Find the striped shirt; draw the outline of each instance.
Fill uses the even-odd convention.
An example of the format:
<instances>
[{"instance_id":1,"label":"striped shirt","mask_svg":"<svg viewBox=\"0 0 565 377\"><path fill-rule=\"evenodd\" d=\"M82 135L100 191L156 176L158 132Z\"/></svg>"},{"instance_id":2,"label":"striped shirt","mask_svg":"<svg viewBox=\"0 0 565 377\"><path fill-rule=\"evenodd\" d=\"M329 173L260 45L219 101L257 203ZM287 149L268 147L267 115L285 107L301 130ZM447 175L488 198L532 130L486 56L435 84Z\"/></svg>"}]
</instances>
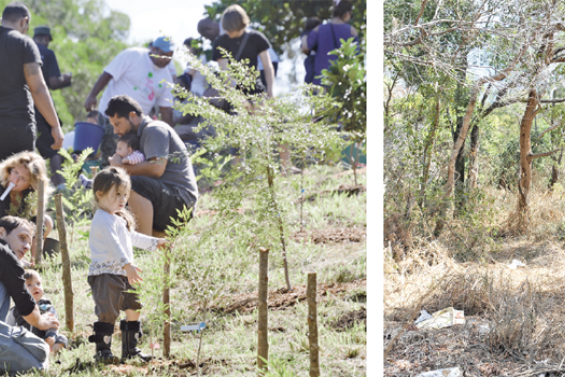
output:
<instances>
[{"instance_id":1,"label":"striped shirt","mask_svg":"<svg viewBox=\"0 0 565 377\"><path fill-rule=\"evenodd\" d=\"M137 150L128 155L123 160L122 158L122 163L127 164L135 165L145 161L145 157L144 154Z\"/></svg>"}]
</instances>

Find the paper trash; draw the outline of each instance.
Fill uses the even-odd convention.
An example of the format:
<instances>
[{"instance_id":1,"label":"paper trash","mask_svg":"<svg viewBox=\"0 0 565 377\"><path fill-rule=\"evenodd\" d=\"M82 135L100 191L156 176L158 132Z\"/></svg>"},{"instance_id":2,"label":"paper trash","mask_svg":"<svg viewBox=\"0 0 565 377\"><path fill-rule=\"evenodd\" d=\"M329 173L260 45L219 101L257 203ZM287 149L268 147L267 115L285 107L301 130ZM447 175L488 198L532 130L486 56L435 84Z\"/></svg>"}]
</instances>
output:
<instances>
[{"instance_id":1,"label":"paper trash","mask_svg":"<svg viewBox=\"0 0 565 377\"><path fill-rule=\"evenodd\" d=\"M422 373L417 375L416 377L463 377L463 373L459 367L453 367L455 368L450 368L433 371L427 372Z\"/></svg>"},{"instance_id":2,"label":"paper trash","mask_svg":"<svg viewBox=\"0 0 565 377\"><path fill-rule=\"evenodd\" d=\"M527 264L523 263L516 259L514 259L511 264L508 265L508 268L512 269L516 269L518 267L525 267L526 265Z\"/></svg>"},{"instance_id":3,"label":"paper trash","mask_svg":"<svg viewBox=\"0 0 565 377\"><path fill-rule=\"evenodd\" d=\"M425 310L421 310L421 314L418 318L414 323L415 324L417 324L424 321L432 318L432 315L430 314Z\"/></svg>"},{"instance_id":4,"label":"paper trash","mask_svg":"<svg viewBox=\"0 0 565 377\"><path fill-rule=\"evenodd\" d=\"M465 324L464 314L464 310L457 310L452 307L449 307L442 310L436 312L432 314L432 318L423 321L415 325L420 329L438 329L458 324Z\"/></svg>"}]
</instances>

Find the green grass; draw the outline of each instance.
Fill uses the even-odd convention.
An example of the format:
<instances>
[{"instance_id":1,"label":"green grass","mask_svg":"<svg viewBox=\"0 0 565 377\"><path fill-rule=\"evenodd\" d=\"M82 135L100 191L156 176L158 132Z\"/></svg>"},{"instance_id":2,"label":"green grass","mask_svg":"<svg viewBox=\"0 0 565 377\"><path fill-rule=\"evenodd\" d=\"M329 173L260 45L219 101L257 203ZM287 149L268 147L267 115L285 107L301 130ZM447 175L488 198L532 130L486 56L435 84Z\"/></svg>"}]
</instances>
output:
<instances>
[{"instance_id":1,"label":"green grass","mask_svg":"<svg viewBox=\"0 0 565 377\"><path fill-rule=\"evenodd\" d=\"M192 263L181 275L173 274L171 302L174 316L172 354L178 364L195 361L199 337L195 334L178 332L180 325L202 320L202 313L198 311L199 305L192 291L202 269L214 265L213 278L199 283L203 289L221 287L220 302L225 302L229 297L257 291L258 257L255 248L242 241L241 230L235 227L224 232L215 246L204 251L194 247L199 236L215 219L210 215L196 216L188 225L194 234L175 242L175 252L190 255ZM300 230L300 205L296 203L300 195L300 187L282 182L281 193L289 209L286 226L290 279L294 287L306 285L307 272L318 272L318 283L346 283L366 277L366 241L355 243L328 242L316 244L309 240L294 241L289 237ZM321 370L323 376L366 376L366 349L367 335L364 325L355 325L342 333L333 327L333 323L345 314L365 307L366 286L362 285L350 291L318 298L318 311ZM203 333L201 361L206 361L205 375L256 376L257 310L243 313L215 311L208 314L208 327ZM269 315L270 369L269 376L309 376L307 302L303 301L282 310L270 310ZM42 271L46 294L53 302L58 311L63 333L75 340L89 336L96 318L87 280L89 250L87 241L76 239L72 250L75 330L73 335L64 327L65 317L63 290L59 263L56 259ZM366 192L350 197L326 193L303 205L303 225L306 232L328 229L366 229ZM327 191L335 191L343 184L353 185L353 176L335 177L342 170L332 167L315 167L305 173L304 188L306 195ZM174 367L162 369L150 365L145 368L140 366L121 373L111 367L97 367L79 372L74 372L72 376L114 376L125 374L129 376L187 376L195 370ZM63 352L51 360L59 360L61 364L53 364L50 373L59 374L73 365L77 359L85 363L91 362L94 354L94 344L85 343ZM285 287L282 257L277 249L270 252L269 289L273 291ZM155 311L161 293L157 291L153 296L148 295L142 315L146 337L141 346L144 352L150 352L148 338L151 331L147 316ZM156 255L146 252L136 252L136 264L144 270L142 277L149 279L155 266ZM200 199L198 210L214 209L216 202L208 194ZM114 336L113 350L116 355L121 355L119 330ZM254 217L253 211L239 215L242 221ZM153 326L153 333L160 337L160 324ZM364 174L359 182L365 183ZM155 355L161 357L161 349ZM163 339L156 339L161 345Z\"/></svg>"}]
</instances>

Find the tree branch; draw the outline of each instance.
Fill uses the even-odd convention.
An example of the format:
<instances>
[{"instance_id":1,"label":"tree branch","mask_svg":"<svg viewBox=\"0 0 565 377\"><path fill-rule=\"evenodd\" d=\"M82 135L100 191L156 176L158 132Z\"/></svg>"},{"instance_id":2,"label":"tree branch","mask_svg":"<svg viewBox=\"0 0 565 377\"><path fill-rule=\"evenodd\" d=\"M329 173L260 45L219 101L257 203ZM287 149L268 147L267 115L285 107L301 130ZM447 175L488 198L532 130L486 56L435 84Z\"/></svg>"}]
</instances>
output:
<instances>
[{"instance_id":1,"label":"tree branch","mask_svg":"<svg viewBox=\"0 0 565 377\"><path fill-rule=\"evenodd\" d=\"M428 0L423 0L421 5L421 9L420 12L417 17L415 21L414 20L414 25L418 25L418 23L424 11L425 6Z\"/></svg>"},{"instance_id":2,"label":"tree branch","mask_svg":"<svg viewBox=\"0 0 565 377\"><path fill-rule=\"evenodd\" d=\"M560 151L560 149L558 149L551 151L542 153L534 154L529 154L529 157L532 159L549 156L555 153Z\"/></svg>"}]
</instances>

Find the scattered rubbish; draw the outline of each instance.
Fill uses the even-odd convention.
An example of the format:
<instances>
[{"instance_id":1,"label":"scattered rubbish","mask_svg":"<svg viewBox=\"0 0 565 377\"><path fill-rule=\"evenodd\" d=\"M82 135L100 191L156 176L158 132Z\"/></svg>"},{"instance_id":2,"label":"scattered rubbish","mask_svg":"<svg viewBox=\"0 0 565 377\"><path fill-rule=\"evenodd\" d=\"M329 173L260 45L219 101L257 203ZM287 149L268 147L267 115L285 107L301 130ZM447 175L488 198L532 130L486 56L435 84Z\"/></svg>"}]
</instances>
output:
<instances>
[{"instance_id":1,"label":"scattered rubbish","mask_svg":"<svg viewBox=\"0 0 565 377\"><path fill-rule=\"evenodd\" d=\"M463 377L463 373L459 367L453 367L455 368L440 369L440 370L425 372L417 375L416 377Z\"/></svg>"},{"instance_id":2,"label":"scattered rubbish","mask_svg":"<svg viewBox=\"0 0 565 377\"><path fill-rule=\"evenodd\" d=\"M464 314L464 310L457 310L452 307L449 307L442 310L436 312L432 314L432 318L425 320L421 322L416 325L419 329L438 329L458 324L465 324Z\"/></svg>"},{"instance_id":3,"label":"scattered rubbish","mask_svg":"<svg viewBox=\"0 0 565 377\"><path fill-rule=\"evenodd\" d=\"M420 313L421 313L417 320L413 323L416 324L417 324L424 321L432 318L432 315L430 314L425 310L421 310Z\"/></svg>"},{"instance_id":4,"label":"scattered rubbish","mask_svg":"<svg viewBox=\"0 0 565 377\"><path fill-rule=\"evenodd\" d=\"M479 334L482 335L486 335L490 333L491 327L489 324L484 324L479 326Z\"/></svg>"},{"instance_id":5,"label":"scattered rubbish","mask_svg":"<svg viewBox=\"0 0 565 377\"><path fill-rule=\"evenodd\" d=\"M526 265L526 264L516 259L514 259L511 264L508 265L508 268L512 269L516 269L518 267L525 267Z\"/></svg>"},{"instance_id":6,"label":"scattered rubbish","mask_svg":"<svg viewBox=\"0 0 565 377\"><path fill-rule=\"evenodd\" d=\"M185 325L181 326L181 331L186 332L190 331L194 331L199 332L206 327L205 321L200 323L197 323Z\"/></svg>"}]
</instances>

